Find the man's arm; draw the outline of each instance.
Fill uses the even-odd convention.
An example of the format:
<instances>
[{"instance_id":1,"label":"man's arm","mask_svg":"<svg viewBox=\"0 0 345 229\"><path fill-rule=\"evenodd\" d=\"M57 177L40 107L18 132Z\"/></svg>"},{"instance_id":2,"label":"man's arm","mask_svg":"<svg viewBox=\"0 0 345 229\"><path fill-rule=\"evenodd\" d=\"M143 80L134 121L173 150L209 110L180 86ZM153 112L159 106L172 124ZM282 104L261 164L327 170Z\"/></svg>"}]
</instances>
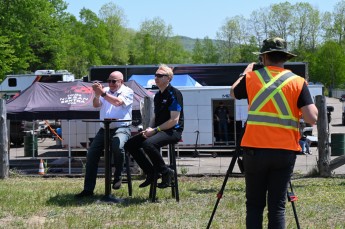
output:
<instances>
[{"instance_id":1,"label":"man's arm","mask_svg":"<svg viewBox=\"0 0 345 229\"><path fill-rule=\"evenodd\" d=\"M178 111L171 111L170 114L170 119L165 122L159 126L160 130L165 130L169 129L173 127L177 124L178 124L179 119L180 115L180 112Z\"/></svg>"},{"instance_id":2,"label":"man's arm","mask_svg":"<svg viewBox=\"0 0 345 229\"><path fill-rule=\"evenodd\" d=\"M318 111L315 105L316 104L311 104L301 107L301 109L304 121L312 125L316 124L317 119L318 115Z\"/></svg>"},{"instance_id":3,"label":"man's arm","mask_svg":"<svg viewBox=\"0 0 345 229\"><path fill-rule=\"evenodd\" d=\"M230 91L230 95L234 98L236 98L235 95L234 90L236 87L245 76L246 73L252 71L254 66L255 62L249 64L248 65L242 74L244 74L243 76L239 77L231 87Z\"/></svg>"},{"instance_id":4,"label":"man's arm","mask_svg":"<svg viewBox=\"0 0 345 229\"><path fill-rule=\"evenodd\" d=\"M301 92L298 98L297 105L301 110L304 121L305 122L310 124L313 125L316 123L318 114L318 111L314 103L309 90L306 81L303 85L302 91Z\"/></svg>"},{"instance_id":5,"label":"man's arm","mask_svg":"<svg viewBox=\"0 0 345 229\"><path fill-rule=\"evenodd\" d=\"M150 121L150 127L149 127L145 130L142 132L144 137L150 137L156 134L158 132L156 131L161 131L169 129L173 127L178 123L180 115L180 112L176 111L171 111L170 113L171 118L162 124L156 127L157 128L151 128L155 125L154 122Z\"/></svg>"},{"instance_id":6,"label":"man's arm","mask_svg":"<svg viewBox=\"0 0 345 229\"><path fill-rule=\"evenodd\" d=\"M235 83L231 86L230 93L231 97L236 98L235 95L234 90L236 87L245 76L241 76L241 77L237 79Z\"/></svg>"},{"instance_id":7,"label":"man's arm","mask_svg":"<svg viewBox=\"0 0 345 229\"><path fill-rule=\"evenodd\" d=\"M124 104L123 100L119 97L117 97L113 95L107 93L106 96L103 97L104 99L110 103L115 106L120 106Z\"/></svg>"}]
</instances>

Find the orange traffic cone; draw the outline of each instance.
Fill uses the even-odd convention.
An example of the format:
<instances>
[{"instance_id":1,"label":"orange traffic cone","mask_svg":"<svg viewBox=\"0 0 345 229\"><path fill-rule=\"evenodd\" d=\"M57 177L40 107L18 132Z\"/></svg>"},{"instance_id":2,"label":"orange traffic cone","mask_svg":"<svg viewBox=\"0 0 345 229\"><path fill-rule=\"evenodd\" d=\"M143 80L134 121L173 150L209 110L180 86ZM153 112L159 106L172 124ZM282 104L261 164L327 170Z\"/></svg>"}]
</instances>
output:
<instances>
[{"instance_id":1,"label":"orange traffic cone","mask_svg":"<svg viewBox=\"0 0 345 229\"><path fill-rule=\"evenodd\" d=\"M38 174L43 175L45 174L44 166L43 161L41 158L39 166L39 170Z\"/></svg>"}]
</instances>

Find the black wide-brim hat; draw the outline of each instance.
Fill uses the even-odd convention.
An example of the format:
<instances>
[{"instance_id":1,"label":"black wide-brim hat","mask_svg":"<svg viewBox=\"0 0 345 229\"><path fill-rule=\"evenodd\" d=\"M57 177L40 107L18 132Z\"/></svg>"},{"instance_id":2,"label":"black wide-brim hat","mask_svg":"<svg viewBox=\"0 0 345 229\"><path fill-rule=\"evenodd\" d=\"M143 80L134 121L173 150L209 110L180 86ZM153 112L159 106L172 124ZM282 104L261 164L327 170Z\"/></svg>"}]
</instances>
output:
<instances>
[{"instance_id":1,"label":"black wide-brim hat","mask_svg":"<svg viewBox=\"0 0 345 229\"><path fill-rule=\"evenodd\" d=\"M253 54L260 55L267 53L274 52L280 52L285 53L288 58L289 59L298 56L287 51L287 43L284 39L277 37L274 38L269 38L264 40L262 46L262 47L260 50L260 52L253 52Z\"/></svg>"}]
</instances>

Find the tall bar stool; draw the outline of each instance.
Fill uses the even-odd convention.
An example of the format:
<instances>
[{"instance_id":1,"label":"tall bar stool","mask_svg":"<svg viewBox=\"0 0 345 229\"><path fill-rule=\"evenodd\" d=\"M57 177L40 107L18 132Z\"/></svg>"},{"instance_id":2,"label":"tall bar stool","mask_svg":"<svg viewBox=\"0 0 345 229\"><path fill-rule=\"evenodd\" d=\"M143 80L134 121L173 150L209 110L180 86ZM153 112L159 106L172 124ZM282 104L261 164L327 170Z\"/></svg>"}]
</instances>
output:
<instances>
[{"instance_id":1,"label":"tall bar stool","mask_svg":"<svg viewBox=\"0 0 345 229\"><path fill-rule=\"evenodd\" d=\"M176 143L172 143L168 145L169 153L168 151L169 159L169 166L173 171L174 169L174 178L170 187L171 187L172 197L176 199L177 202L179 202L179 196L178 181L177 172L176 159L175 144L178 144ZM154 173L154 177L153 181L150 186L150 190L149 199L150 197L152 202L156 202L156 195L157 185L158 173L156 170Z\"/></svg>"},{"instance_id":2,"label":"tall bar stool","mask_svg":"<svg viewBox=\"0 0 345 229\"><path fill-rule=\"evenodd\" d=\"M127 183L128 188L128 192L129 196L132 196L132 181L130 167L130 154L127 152L125 152L125 156L126 170L126 179L122 181L124 182L122 183Z\"/></svg>"}]
</instances>

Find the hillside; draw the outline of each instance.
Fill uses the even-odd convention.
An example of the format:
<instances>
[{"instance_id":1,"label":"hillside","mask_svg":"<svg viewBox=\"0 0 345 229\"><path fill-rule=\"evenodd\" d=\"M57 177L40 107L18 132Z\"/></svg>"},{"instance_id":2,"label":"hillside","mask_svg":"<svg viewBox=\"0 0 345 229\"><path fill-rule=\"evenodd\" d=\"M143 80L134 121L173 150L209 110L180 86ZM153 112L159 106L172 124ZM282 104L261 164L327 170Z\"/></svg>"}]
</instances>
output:
<instances>
[{"instance_id":1,"label":"hillside","mask_svg":"<svg viewBox=\"0 0 345 229\"><path fill-rule=\"evenodd\" d=\"M197 39L195 39L183 36L176 36L179 37L184 48L188 51L192 51L194 47L194 45Z\"/></svg>"},{"instance_id":2,"label":"hillside","mask_svg":"<svg viewBox=\"0 0 345 229\"><path fill-rule=\"evenodd\" d=\"M183 46L187 51L192 51L194 47L195 43L197 39L192 38L184 36L175 36L178 37L180 39ZM218 45L216 44L220 42L219 40L218 40L212 40L214 45ZM202 42L203 42L204 39L200 39L199 37L199 41Z\"/></svg>"}]
</instances>

